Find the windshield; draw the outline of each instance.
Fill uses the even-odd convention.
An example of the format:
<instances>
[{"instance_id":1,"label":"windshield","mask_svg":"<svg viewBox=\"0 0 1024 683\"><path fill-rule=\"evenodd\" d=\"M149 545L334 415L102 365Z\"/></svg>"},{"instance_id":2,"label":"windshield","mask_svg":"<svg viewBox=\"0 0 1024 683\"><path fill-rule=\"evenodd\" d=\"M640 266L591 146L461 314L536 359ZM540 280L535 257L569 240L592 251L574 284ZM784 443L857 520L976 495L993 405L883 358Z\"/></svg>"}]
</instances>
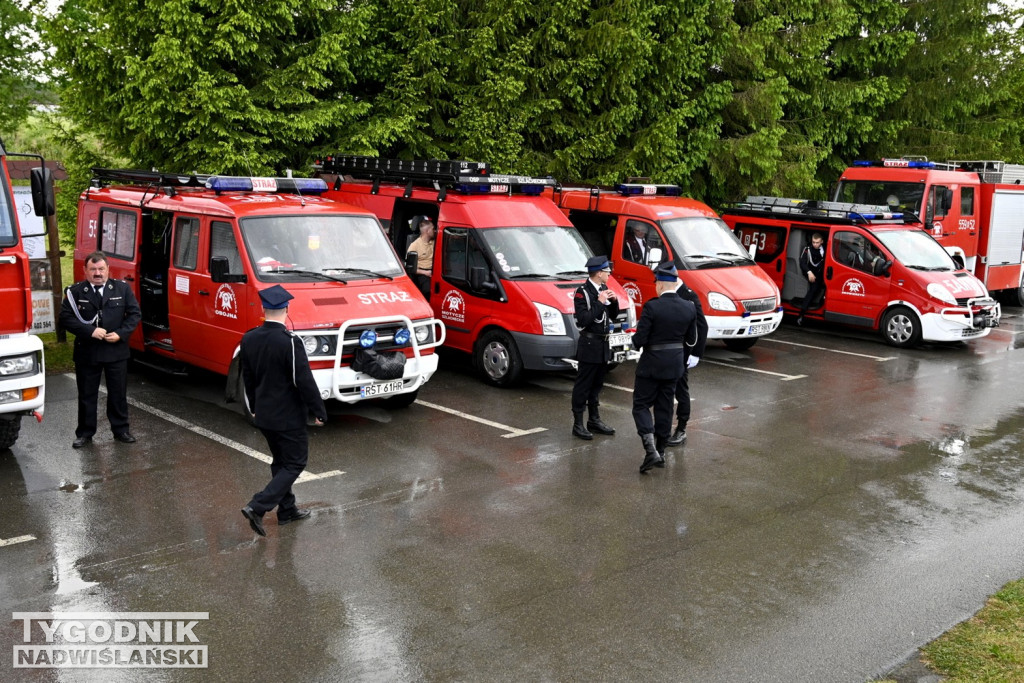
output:
<instances>
[{"instance_id":1,"label":"windshield","mask_svg":"<svg viewBox=\"0 0 1024 683\"><path fill-rule=\"evenodd\" d=\"M874 233L876 236L894 256L899 261L909 268L920 270L951 271L958 269L950 256L938 242L926 232L918 230L900 230Z\"/></svg>"},{"instance_id":2,"label":"windshield","mask_svg":"<svg viewBox=\"0 0 1024 683\"><path fill-rule=\"evenodd\" d=\"M718 268L739 265L750 265L754 263L749 254L735 235L721 219L701 216L660 221L667 240L686 269Z\"/></svg>"},{"instance_id":3,"label":"windshield","mask_svg":"<svg viewBox=\"0 0 1024 683\"><path fill-rule=\"evenodd\" d=\"M834 201L879 206L887 206L891 208L920 214L924 188L924 183L902 182L889 182L866 180L851 181L847 180L839 183L834 196Z\"/></svg>"},{"instance_id":4,"label":"windshield","mask_svg":"<svg viewBox=\"0 0 1024 683\"><path fill-rule=\"evenodd\" d=\"M15 232L13 210L10 191L7 180L4 167L0 166L0 247L5 247L14 246L17 242L17 236Z\"/></svg>"},{"instance_id":5,"label":"windshield","mask_svg":"<svg viewBox=\"0 0 1024 683\"><path fill-rule=\"evenodd\" d=\"M315 280L350 280L377 277L396 277L404 272L378 221L370 216L315 215L311 216L281 216L244 218L240 220L240 227L255 273L259 280L267 282L297 282Z\"/></svg>"},{"instance_id":6,"label":"windshield","mask_svg":"<svg viewBox=\"0 0 1024 683\"><path fill-rule=\"evenodd\" d=\"M560 279L581 279L587 276L586 263L592 254L579 232L573 227L546 226L542 227L515 227L480 230L478 233L493 256L502 278L537 278L550 277Z\"/></svg>"}]
</instances>

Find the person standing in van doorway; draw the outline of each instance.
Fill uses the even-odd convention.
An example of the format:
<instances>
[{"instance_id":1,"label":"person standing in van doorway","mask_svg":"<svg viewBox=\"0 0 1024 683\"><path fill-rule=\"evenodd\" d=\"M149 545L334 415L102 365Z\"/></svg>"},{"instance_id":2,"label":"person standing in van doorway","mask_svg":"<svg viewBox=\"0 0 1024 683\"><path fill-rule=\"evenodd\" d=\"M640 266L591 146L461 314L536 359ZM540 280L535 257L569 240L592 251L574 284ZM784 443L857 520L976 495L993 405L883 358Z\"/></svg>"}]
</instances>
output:
<instances>
[{"instance_id":1,"label":"person standing in van doorway","mask_svg":"<svg viewBox=\"0 0 1024 683\"><path fill-rule=\"evenodd\" d=\"M278 284L259 292L264 311L265 324L246 332L240 344L240 358L246 405L255 425L265 436L273 458L271 466L272 479L262 491L255 494L241 512L254 531L261 536L267 536L262 520L265 513L276 507L278 524L282 525L309 518L311 514L308 510L297 508L292 486L306 466L308 457L308 441L307 420L311 413L315 419L314 426L322 426L328 417L302 343L285 326L289 301L294 297Z\"/></svg>"},{"instance_id":2,"label":"person standing in van doorway","mask_svg":"<svg viewBox=\"0 0 1024 683\"><path fill-rule=\"evenodd\" d=\"M803 275L809 282L809 286L801 304L800 313L797 319L797 325L803 325L804 315L814 300L822 294L825 288L824 279L824 262L825 252L824 239L821 233L816 232L811 235L811 243L801 252L799 263Z\"/></svg>"},{"instance_id":3,"label":"person standing in van doorway","mask_svg":"<svg viewBox=\"0 0 1024 683\"><path fill-rule=\"evenodd\" d=\"M590 258L586 263L589 279L574 292L574 314L576 325L580 333L577 345L577 375L572 393L571 404L573 416L572 435L585 440L592 440L594 432L604 435L613 435L615 430L602 421L599 412L599 397L611 359L611 350L607 338L610 324L618 316L619 307L616 295L606 285L611 272L611 262L603 255ZM583 415L585 405L589 410L589 419L584 426Z\"/></svg>"},{"instance_id":4,"label":"person standing in van doorway","mask_svg":"<svg viewBox=\"0 0 1024 683\"><path fill-rule=\"evenodd\" d=\"M666 446L679 446L687 440L686 428L691 414L691 405L688 384L688 371L696 367L704 353L708 330L708 324L703 312L699 296L684 283L680 277L676 291L679 297L692 303L696 312L695 326L693 336L685 341L685 354L686 366L676 385L675 393L677 426L667 441Z\"/></svg>"},{"instance_id":5,"label":"person standing in van doorway","mask_svg":"<svg viewBox=\"0 0 1024 683\"><path fill-rule=\"evenodd\" d=\"M127 394L127 363L130 356L129 338L141 320L141 309L130 286L122 281L110 279L107 257L98 251L87 256L84 263L86 279L67 288L59 316L61 327L75 335L73 355L78 393L78 420L72 448L79 449L89 443L97 431L97 406L101 376L105 376L107 392L107 415L115 440L124 443L134 443L137 439L130 433Z\"/></svg>"},{"instance_id":6,"label":"person standing in van doorway","mask_svg":"<svg viewBox=\"0 0 1024 683\"><path fill-rule=\"evenodd\" d=\"M436 233L436 227L431 219L424 215L418 215L413 218L410 223L411 230L420 232L418 238L412 242L407 250L406 254L417 252L417 267L415 277L416 284L425 298L429 300Z\"/></svg>"}]
</instances>

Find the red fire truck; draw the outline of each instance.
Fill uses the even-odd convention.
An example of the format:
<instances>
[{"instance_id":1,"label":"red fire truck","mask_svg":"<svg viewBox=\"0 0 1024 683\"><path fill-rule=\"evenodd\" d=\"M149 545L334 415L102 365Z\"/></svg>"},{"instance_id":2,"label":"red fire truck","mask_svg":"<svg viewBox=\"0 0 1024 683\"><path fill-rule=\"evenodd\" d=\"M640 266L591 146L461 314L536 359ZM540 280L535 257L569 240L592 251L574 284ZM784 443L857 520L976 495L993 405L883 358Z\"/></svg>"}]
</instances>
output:
<instances>
[{"instance_id":1,"label":"red fire truck","mask_svg":"<svg viewBox=\"0 0 1024 683\"><path fill-rule=\"evenodd\" d=\"M674 261L684 282L698 294L709 326L708 339L721 339L728 349L745 350L754 345L758 338L776 330L783 318L778 289L772 279L759 268L746 249L712 209L699 201L682 197L679 186L623 183L612 189L588 188L562 188L554 192L554 199L595 252L611 254L615 275L639 309L644 301L656 296L650 268L666 258Z\"/></svg>"},{"instance_id":2,"label":"red fire truck","mask_svg":"<svg viewBox=\"0 0 1024 683\"><path fill-rule=\"evenodd\" d=\"M817 232L825 239L825 292L822 301L809 302L807 318L878 330L889 344L899 347L911 347L922 341L962 341L986 336L1000 321L1000 305L989 296L981 281L955 264L949 254L925 231L915 215L889 211L888 207L812 201L772 197L752 197L723 212L723 218L745 244L756 245L755 259L780 287L785 312L793 314L799 312L809 285L798 265L801 253Z\"/></svg>"},{"instance_id":3,"label":"red fire truck","mask_svg":"<svg viewBox=\"0 0 1024 683\"><path fill-rule=\"evenodd\" d=\"M1004 300L1024 306L1024 268L1022 261L1024 238L1024 166L998 161L956 161L937 163L921 158L901 158L876 161L858 161L843 173L832 197L834 201L886 205L892 210L913 212L921 218L926 228L951 255L959 265L977 276L993 294L1002 294Z\"/></svg>"},{"instance_id":4,"label":"red fire truck","mask_svg":"<svg viewBox=\"0 0 1024 683\"><path fill-rule=\"evenodd\" d=\"M0 450L8 449L15 444L19 435L22 416L32 415L41 422L44 414L45 382L45 370L43 344L37 336L31 334L33 311L28 257L23 248L7 165L7 154L0 139L0 312L0 426ZM33 168L33 198L37 215L52 215L52 191L46 181L46 170ZM11 154L15 156L36 156L30 155Z\"/></svg>"},{"instance_id":5,"label":"red fire truck","mask_svg":"<svg viewBox=\"0 0 1024 683\"><path fill-rule=\"evenodd\" d=\"M129 281L139 300L144 319L129 341L139 360L164 367L190 364L228 376L226 396L231 400L241 397L237 352L242 333L262 323L262 309L257 291L276 284L284 285L295 298L289 306L289 328L302 340L323 398L352 403L371 398L386 398L393 407L407 406L438 367L434 349L444 341L444 329L407 275L376 218L366 211L322 197L327 185L320 179L179 175L135 170L94 169L94 183L80 196L75 261L76 278L83 277L83 259L97 249L108 255L111 276ZM403 376L383 381L351 367L357 348L371 348L380 353L401 352L406 358Z\"/></svg>"},{"instance_id":6,"label":"red fire truck","mask_svg":"<svg viewBox=\"0 0 1024 683\"><path fill-rule=\"evenodd\" d=\"M583 238L553 202L541 194L554 185L554 180L490 174L487 163L455 161L406 161L338 155L318 162L319 171L334 184L325 195L373 211L390 230L392 242L404 253L414 239L409 222L416 215L427 215L437 227L429 302L448 330L445 346L470 354L483 380L498 387L514 384L525 370L557 371L573 368L578 333L573 318L573 294L587 276L584 263L593 255ZM608 338L617 362L639 357L630 344L636 320L636 309L620 285L610 278L608 285L624 304ZM406 268L416 269L416 263L407 256Z\"/></svg>"}]
</instances>

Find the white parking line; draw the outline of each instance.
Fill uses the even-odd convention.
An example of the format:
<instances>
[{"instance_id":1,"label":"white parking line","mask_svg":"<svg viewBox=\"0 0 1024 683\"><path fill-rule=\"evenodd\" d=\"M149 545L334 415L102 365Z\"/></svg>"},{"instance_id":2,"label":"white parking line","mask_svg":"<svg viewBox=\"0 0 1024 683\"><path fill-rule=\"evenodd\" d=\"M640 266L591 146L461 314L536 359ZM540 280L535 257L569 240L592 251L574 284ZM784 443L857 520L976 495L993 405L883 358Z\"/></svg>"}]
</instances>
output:
<instances>
[{"instance_id":1,"label":"white parking line","mask_svg":"<svg viewBox=\"0 0 1024 683\"><path fill-rule=\"evenodd\" d=\"M129 397L128 402L129 404L199 435L208 438L243 454L268 464L272 464L272 457L233 440L182 419ZM302 472L295 483L302 483L323 479L344 474L344 471L334 470L318 474L307 471ZM100 393L106 393L106 388L100 385ZM66 373L65 376L74 379L74 374Z\"/></svg>"},{"instance_id":2,"label":"white parking line","mask_svg":"<svg viewBox=\"0 0 1024 683\"><path fill-rule=\"evenodd\" d=\"M865 358L883 362L896 359L898 357L881 357L868 354L859 353L840 350L830 348L781 340L772 338L765 337L762 341L807 348L840 354Z\"/></svg>"},{"instance_id":3,"label":"white parking line","mask_svg":"<svg viewBox=\"0 0 1024 683\"><path fill-rule=\"evenodd\" d=\"M14 537L7 539L0 539L0 547L3 547L25 542L36 540L36 537L32 535L21 535L23 536Z\"/></svg>"},{"instance_id":4,"label":"white parking line","mask_svg":"<svg viewBox=\"0 0 1024 683\"><path fill-rule=\"evenodd\" d=\"M430 408L482 424L509 432L500 436L503 438L514 438L520 436L546 431L548 429L541 427L525 430L519 429L472 415L460 411L436 404L417 399L414 403Z\"/></svg>"},{"instance_id":5,"label":"white parking line","mask_svg":"<svg viewBox=\"0 0 1024 683\"><path fill-rule=\"evenodd\" d=\"M700 362L704 363L713 364L734 369L769 375L779 377L781 381L789 381L806 378L806 374L793 375L754 368L740 366L730 363L720 361L716 361L705 358Z\"/></svg>"}]
</instances>

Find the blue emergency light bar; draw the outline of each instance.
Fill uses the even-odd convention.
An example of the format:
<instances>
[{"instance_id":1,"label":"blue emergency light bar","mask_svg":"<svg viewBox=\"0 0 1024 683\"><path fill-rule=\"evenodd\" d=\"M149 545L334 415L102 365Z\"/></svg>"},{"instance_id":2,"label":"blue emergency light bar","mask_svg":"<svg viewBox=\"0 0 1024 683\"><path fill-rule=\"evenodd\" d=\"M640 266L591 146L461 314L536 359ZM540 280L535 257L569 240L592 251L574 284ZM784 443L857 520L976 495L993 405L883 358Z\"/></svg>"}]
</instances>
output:
<instances>
[{"instance_id":1,"label":"blue emergency light bar","mask_svg":"<svg viewBox=\"0 0 1024 683\"><path fill-rule=\"evenodd\" d=\"M536 178L525 176L492 175L485 177L470 177L462 178L452 187L457 191L469 194L507 194L514 192L529 195L538 195L542 193L545 187L554 187L557 183L551 178Z\"/></svg>"},{"instance_id":2,"label":"blue emergency light bar","mask_svg":"<svg viewBox=\"0 0 1024 683\"><path fill-rule=\"evenodd\" d=\"M621 183L615 186L615 190L621 194L627 196L634 196L636 195L649 196L659 195L664 196L681 196L681 189L678 185L664 184Z\"/></svg>"},{"instance_id":3,"label":"blue emergency light bar","mask_svg":"<svg viewBox=\"0 0 1024 683\"><path fill-rule=\"evenodd\" d=\"M853 162L853 166L858 167L876 167L932 169L936 168L935 162L923 160L893 159L883 159L878 161L866 160L858 160Z\"/></svg>"},{"instance_id":4,"label":"blue emergency light bar","mask_svg":"<svg viewBox=\"0 0 1024 683\"><path fill-rule=\"evenodd\" d=\"M279 178L257 177L221 176L211 176L206 179L205 187L218 193L223 192L269 192L307 194L321 194L327 190L327 183L321 178Z\"/></svg>"}]
</instances>

